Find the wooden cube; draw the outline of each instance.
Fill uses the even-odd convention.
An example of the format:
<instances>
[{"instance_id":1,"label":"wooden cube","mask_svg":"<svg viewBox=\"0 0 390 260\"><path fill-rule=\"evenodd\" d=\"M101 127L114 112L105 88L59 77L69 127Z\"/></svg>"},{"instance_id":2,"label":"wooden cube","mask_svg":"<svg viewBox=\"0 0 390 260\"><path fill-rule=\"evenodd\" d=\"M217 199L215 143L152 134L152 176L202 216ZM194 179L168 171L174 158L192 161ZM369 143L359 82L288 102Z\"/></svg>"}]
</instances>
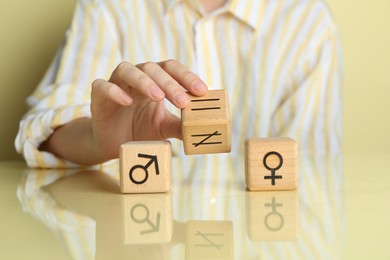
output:
<instances>
[{"instance_id":1,"label":"wooden cube","mask_svg":"<svg viewBox=\"0 0 390 260\"><path fill-rule=\"evenodd\" d=\"M297 142L290 138L285 138L261 138L247 139L245 142L245 177L247 188L252 191L257 190L293 190L297 188L298 184L297 161Z\"/></svg>"},{"instance_id":2,"label":"wooden cube","mask_svg":"<svg viewBox=\"0 0 390 260\"><path fill-rule=\"evenodd\" d=\"M191 101L189 106L182 110L182 127L185 154L200 154L231 152L231 127L229 109L227 91L225 90L209 90L205 96L197 97L189 94Z\"/></svg>"},{"instance_id":3,"label":"wooden cube","mask_svg":"<svg viewBox=\"0 0 390 260\"><path fill-rule=\"evenodd\" d=\"M268 192L248 192L246 195L247 229L249 239L254 242L263 241L292 241L298 239L298 228L299 221L298 214L298 208L299 208L297 191L270 191Z\"/></svg>"},{"instance_id":4,"label":"wooden cube","mask_svg":"<svg viewBox=\"0 0 390 260\"><path fill-rule=\"evenodd\" d=\"M165 192L170 190L171 186L172 164L172 149L169 141L141 141L139 142L131 142L123 144L120 149L120 184L122 193L146 193Z\"/></svg>"},{"instance_id":5,"label":"wooden cube","mask_svg":"<svg viewBox=\"0 0 390 260\"><path fill-rule=\"evenodd\" d=\"M166 193L146 194L136 194L129 196L122 196L123 233L124 231L123 240L124 244L153 244L168 243L171 241L173 232L173 224L172 195L171 191Z\"/></svg>"},{"instance_id":6,"label":"wooden cube","mask_svg":"<svg viewBox=\"0 0 390 260\"><path fill-rule=\"evenodd\" d=\"M234 259L233 226L231 221L188 221L187 225L186 240L186 255L185 259L190 260L200 260L223 259Z\"/></svg>"}]
</instances>

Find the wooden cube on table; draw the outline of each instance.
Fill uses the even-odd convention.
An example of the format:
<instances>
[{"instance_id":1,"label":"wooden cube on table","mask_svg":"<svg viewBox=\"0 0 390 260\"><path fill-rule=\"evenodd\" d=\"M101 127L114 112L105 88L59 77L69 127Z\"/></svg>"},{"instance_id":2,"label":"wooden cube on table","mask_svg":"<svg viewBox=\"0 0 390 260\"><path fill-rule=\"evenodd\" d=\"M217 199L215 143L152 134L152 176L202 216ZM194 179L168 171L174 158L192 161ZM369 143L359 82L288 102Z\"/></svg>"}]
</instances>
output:
<instances>
[{"instance_id":1,"label":"wooden cube on table","mask_svg":"<svg viewBox=\"0 0 390 260\"><path fill-rule=\"evenodd\" d=\"M290 138L282 138L259 138L247 139L245 142L245 177L247 188L252 191L259 190L293 190L297 188L298 184L297 159L297 142Z\"/></svg>"},{"instance_id":2,"label":"wooden cube on table","mask_svg":"<svg viewBox=\"0 0 390 260\"><path fill-rule=\"evenodd\" d=\"M172 151L170 141L141 141L139 142L131 142L123 144L120 149L120 185L122 193L147 193L166 192L170 190L171 186L172 164Z\"/></svg>"},{"instance_id":3,"label":"wooden cube on table","mask_svg":"<svg viewBox=\"0 0 390 260\"><path fill-rule=\"evenodd\" d=\"M182 110L182 125L184 148L186 154L200 154L231 152L231 127L229 109L228 98L226 90L209 90L205 96L197 97L189 94L191 100L189 106Z\"/></svg>"}]
</instances>

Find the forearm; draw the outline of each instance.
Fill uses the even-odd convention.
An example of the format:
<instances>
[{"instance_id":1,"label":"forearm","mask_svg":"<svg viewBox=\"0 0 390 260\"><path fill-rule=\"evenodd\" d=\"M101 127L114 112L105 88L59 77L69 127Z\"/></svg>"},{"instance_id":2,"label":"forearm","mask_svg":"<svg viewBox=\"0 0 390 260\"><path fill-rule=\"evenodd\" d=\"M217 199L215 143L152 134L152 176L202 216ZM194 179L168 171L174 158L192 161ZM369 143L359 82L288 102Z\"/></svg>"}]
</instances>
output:
<instances>
[{"instance_id":1,"label":"forearm","mask_svg":"<svg viewBox=\"0 0 390 260\"><path fill-rule=\"evenodd\" d=\"M88 118L81 118L73 121L67 124L57 128L54 132L45 142L40 145L39 149L43 151L49 152L61 158L77 164L88 166L102 163L106 161L101 154L94 141L92 129L92 120Z\"/></svg>"}]
</instances>

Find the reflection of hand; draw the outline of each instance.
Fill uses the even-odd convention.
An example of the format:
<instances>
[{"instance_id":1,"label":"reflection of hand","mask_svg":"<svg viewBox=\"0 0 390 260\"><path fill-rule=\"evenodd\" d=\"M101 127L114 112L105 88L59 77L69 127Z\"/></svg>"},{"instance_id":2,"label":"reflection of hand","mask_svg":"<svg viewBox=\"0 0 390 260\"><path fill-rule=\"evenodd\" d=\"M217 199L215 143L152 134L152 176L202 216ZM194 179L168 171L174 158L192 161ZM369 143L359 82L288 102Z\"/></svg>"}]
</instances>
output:
<instances>
[{"instance_id":1,"label":"reflection of hand","mask_svg":"<svg viewBox=\"0 0 390 260\"><path fill-rule=\"evenodd\" d=\"M45 189L56 204L61 206L62 215L70 216L69 223L74 225L74 219L90 219L96 221L94 227L89 232L96 237L89 237L90 241L85 241L78 246L80 251L85 250L83 246L93 243L93 247L96 248L95 259L126 259L130 257L132 259L167 259L170 254L171 248L176 243L184 243L185 236L181 235L185 231L185 223L179 223L174 220L174 227L184 229L184 230L166 230L170 232L174 231L171 242L153 244L148 241L139 241L139 243L128 244L124 243L125 232L127 231L125 223L131 220L125 206L130 202L130 206L136 205L138 200L144 202L150 213L155 212L161 213L161 221L159 225L160 233L165 228L172 229L172 225L162 220L172 218L172 211L164 211L165 202L169 201L173 198L168 193L160 194L155 194L151 197L145 194L137 196L127 196L119 193L118 182L116 178L112 178L105 172L97 171L83 170L70 176L63 178L48 186ZM129 222L130 226L138 231L143 230L146 226L142 224L140 229L135 222ZM115 165L111 170L116 173L118 169ZM167 217L162 215L167 213ZM72 216L77 216L77 218L72 218ZM71 232L74 232L75 228L73 228ZM83 233L79 233L81 238Z\"/></svg>"},{"instance_id":2,"label":"reflection of hand","mask_svg":"<svg viewBox=\"0 0 390 260\"><path fill-rule=\"evenodd\" d=\"M76 211L70 211L63 207L57 199L50 191L50 187L63 180L70 179L73 174L77 174L75 170L55 169L46 170L28 169L23 176L18 186L17 193L18 198L24 210L33 216L52 231L55 236L45 235L47 239L59 238L59 249L64 245L71 259L95 259L95 237L96 223L93 219L86 215L80 214ZM45 245L43 244L35 243L35 250L43 252ZM34 240L34 234L30 237ZM78 240L78 244L73 242ZM55 252L51 250L51 255ZM37 235L42 237L42 234Z\"/></svg>"}]
</instances>

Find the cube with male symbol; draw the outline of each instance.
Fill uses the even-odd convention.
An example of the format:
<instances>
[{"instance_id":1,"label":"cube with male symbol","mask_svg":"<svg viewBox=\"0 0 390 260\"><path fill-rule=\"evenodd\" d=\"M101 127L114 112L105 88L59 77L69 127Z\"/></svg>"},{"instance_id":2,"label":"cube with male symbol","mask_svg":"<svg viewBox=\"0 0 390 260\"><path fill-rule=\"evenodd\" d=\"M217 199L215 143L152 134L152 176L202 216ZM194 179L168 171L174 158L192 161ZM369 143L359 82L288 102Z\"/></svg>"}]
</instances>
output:
<instances>
[{"instance_id":1,"label":"cube with male symbol","mask_svg":"<svg viewBox=\"0 0 390 260\"><path fill-rule=\"evenodd\" d=\"M120 152L120 185L122 193L147 193L166 192L170 190L171 186L172 164L172 152L171 143L168 141L139 141L135 142L129 142L121 145Z\"/></svg>"}]
</instances>

